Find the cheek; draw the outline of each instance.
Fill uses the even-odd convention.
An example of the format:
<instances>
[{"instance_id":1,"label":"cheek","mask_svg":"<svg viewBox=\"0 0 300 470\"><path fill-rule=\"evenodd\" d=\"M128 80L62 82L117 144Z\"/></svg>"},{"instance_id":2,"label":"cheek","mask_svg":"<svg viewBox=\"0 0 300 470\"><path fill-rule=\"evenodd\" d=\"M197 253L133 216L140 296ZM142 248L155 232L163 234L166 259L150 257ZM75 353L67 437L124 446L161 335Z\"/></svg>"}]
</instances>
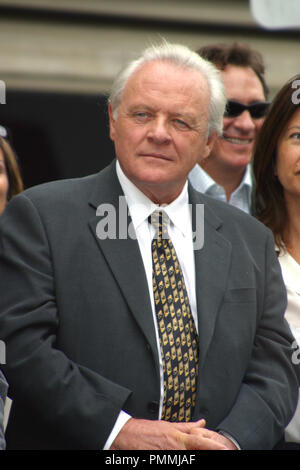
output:
<instances>
[{"instance_id":1,"label":"cheek","mask_svg":"<svg viewBox=\"0 0 300 470\"><path fill-rule=\"evenodd\" d=\"M184 162L192 167L198 162L205 159L210 151L210 149L206 141L206 138L201 138L201 141L197 136L197 138L190 140L182 145L180 153L182 155ZM189 155L189 158L186 156Z\"/></svg>"},{"instance_id":2,"label":"cheek","mask_svg":"<svg viewBox=\"0 0 300 470\"><path fill-rule=\"evenodd\" d=\"M116 129L114 142L115 150L117 158L127 165L135 161L136 155L142 147L141 143L143 139L139 130L139 129L125 128L124 127Z\"/></svg>"},{"instance_id":3,"label":"cheek","mask_svg":"<svg viewBox=\"0 0 300 470\"><path fill-rule=\"evenodd\" d=\"M228 118L224 117L223 120L223 129L224 131L228 129L234 122L234 119L232 118Z\"/></svg>"},{"instance_id":4,"label":"cheek","mask_svg":"<svg viewBox=\"0 0 300 470\"><path fill-rule=\"evenodd\" d=\"M276 171L277 176L279 180L283 187L284 187L288 186L289 182L289 176L291 172L291 169L289 163L286 158L283 158L284 154L283 155L279 153L277 156Z\"/></svg>"},{"instance_id":5,"label":"cheek","mask_svg":"<svg viewBox=\"0 0 300 470\"><path fill-rule=\"evenodd\" d=\"M259 119L254 121L255 122L255 126L256 136L257 136L261 129L264 122L264 118Z\"/></svg>"},{"instance_id":6,"label":"cheek","mask_svg":"<svg viewBox=\"0 0 300 470\"><path fill-rule=\"evenodd\" d=\"M131 147L137 144L139 141L143 139L145 132L144 126L127 125L125 124L118 126L115 130L115 137L122 146L127 147Z\"/></svg>"},{"instance_id":7,"label":"cheek","mask_svg":"<svg viewBox=\"0 0 300 470\"><path fill-rule=\"evenodd\" d=\"M9 187L7 176L3 174L4 175L0 175L0 197L2 200L6 200L7 198L8 191Z\"/></svg>"}]
</instances>

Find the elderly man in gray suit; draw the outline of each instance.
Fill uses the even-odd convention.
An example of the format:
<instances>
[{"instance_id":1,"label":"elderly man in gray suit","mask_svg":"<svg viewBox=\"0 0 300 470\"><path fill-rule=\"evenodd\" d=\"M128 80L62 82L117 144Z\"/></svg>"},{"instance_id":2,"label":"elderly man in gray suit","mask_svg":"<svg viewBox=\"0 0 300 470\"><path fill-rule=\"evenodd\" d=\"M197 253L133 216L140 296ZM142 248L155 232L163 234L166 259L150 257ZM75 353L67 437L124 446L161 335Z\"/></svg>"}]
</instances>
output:
<instances>
[{"instance_id":1,"label":"elderly man in gray suit","mask_svg":"<svg viewBox=\"0 0 300 470\"><path fill-rule=\"evenodd\" d=\"M116 160L98 174L83 178L51 183L27 190L11 200L0 222L0 330L7 347L6 373L10 384L13 403L7 434L8 449L271 449L279 440L296 407L298 392L298 370L292 362L293 338L283 317L286 303L285 292L270 232L253 218L230 206L201 195L188 185L187 176L200 156L207 157L220 129L226 100L221 79L215 67L184 46L164 44L146 51L123 71L114 84L109 105L110 135L115 144Z\"/></svg>"}]
</instances>

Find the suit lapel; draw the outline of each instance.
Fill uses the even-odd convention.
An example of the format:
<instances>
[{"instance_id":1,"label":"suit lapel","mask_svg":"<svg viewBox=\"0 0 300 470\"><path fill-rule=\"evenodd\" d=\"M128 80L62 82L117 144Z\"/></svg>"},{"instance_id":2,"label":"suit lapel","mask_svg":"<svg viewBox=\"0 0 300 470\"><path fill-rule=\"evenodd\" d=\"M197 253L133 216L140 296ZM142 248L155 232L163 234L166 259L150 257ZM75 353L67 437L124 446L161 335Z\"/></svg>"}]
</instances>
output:
<instances>
[{"instance_id":1,"label":"suit lapel","mask_svg":"<svg viewBox=\"0 0 300 470\"><path fill-rule=\"evenodd\" d=\"M90 203L95 209L101 204L111 205L115 209L116 221L116 231L117 237L114 239L100 239L97 233L97 226L101 220L101 216L93 216L88 223L99 248L103 254L113 274L136 321L151 347L158 366L156 338L151 305L145 271L137 240L128 237L125 239L118 239L119 228L119 197L124 196L115 171L115 162L112 164L99 174L99 184L91 196ZM131 220L127 214L127 228ZM127 205L126 212L128 214Z\"/></svg>"},{"instance_id":2,"label":"suit lapel","mask_svg":"<svg viewBox=\"0 0 300 470\"><path fill-rule=\"evenodd\" d=\"M199 375L201 378L201 367L204 363L207 352L213 336L218 312L226 287L231 256L231 243L220 234L219 229L223 222L218 218L210 208L208 204L204 205L204 243L202 248L195 251L196 292L198 316L199 344L200 348L199 365ZM192 204L192 210L193 230L195 233L195 205L204 203L201 195L190 188L190 201Z\"/></svg>"},{"instance_id":3,"label":"suit lapel","mask_svg":"<svg viewBox=\"0 0 300 470\"><path fill-rule=\"evenodd\" d=\"M199 368L199 377L214 331L218 312L226 287L231 255L231 243L225 239L219 231L223 221L216 216L200 193L189 187L189 199L192 206L192 214L193 228L195 232L195 205L205 203L204 216L204 247L195 251L196 291L200 347ZM129 237L125 239L108 239L100 239L97 235L97 225L102 218L94 214L89 223L90 229L114 276L135 319L151 348L158 368L158 359L156 338L148 287L142 259L137 241ZM114 162L99 174L99 181L90 198L90 205L96 210L100 204L111 204L116 210L116 233L119 234L119 197L123 195L115 170L115 162ZM127 214L128 225L131 220Z\"/></svg>"}]
</instances>

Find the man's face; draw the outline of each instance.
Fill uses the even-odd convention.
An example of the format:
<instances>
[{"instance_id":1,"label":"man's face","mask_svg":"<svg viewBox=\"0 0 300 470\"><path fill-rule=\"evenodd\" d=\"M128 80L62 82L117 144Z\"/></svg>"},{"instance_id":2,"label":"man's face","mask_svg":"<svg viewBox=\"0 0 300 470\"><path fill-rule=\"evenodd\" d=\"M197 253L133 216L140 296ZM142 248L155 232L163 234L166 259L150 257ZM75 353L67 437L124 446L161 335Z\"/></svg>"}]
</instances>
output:
<instances>
[{"instance_id":1,"label":"man's face","mask_svg":"<svg viewBox=\"0 0 300 470\"><path fill-rule=\"evenodd\" d=\"M217 139L210 157L222 168L232 170L245 168L251 160L254 146L256 140L263 123L264 118L256 119L252 118L248 110L244 110L238 117L223 117L223 135ZM244 67L229 65L221 72L225 87L227 99L236 101L246 105L256 102L264 102L265 98L262 85L255 73L250 67Z\"/></svg>"},{"instance_id":2,"label":"man's face","mask_svg":"<svg viewBox=\"0 0 300 470\"><path fill-rule=\"evenodd\" d=\"M210 151L215 135L207 139L206 135L209 110L209 88L206 80L199 72L177 67L169 63L155 61L146 64L136 71L126 84L116 119L113 118L111 106L109 110L110 122L110 135L115 145L116 155L125 174L135 185L153 201L159 203L169 203L179 195L190 171L198 160L199 155L206 157Z\"/></svg>"},{"instance_id":3,"label":"man's face","mask_svg":"<svg viewBox=\"0 0 300 470\"><path fill-rule=\"evenodd\" d=\"M285 198L287 203L291 201L296 201L299 205L300 193L300 108L298 108L288 122L287 126L278 140L277 151L276 172L279 180L282 185Z\"/></svg>"}]
</instances>

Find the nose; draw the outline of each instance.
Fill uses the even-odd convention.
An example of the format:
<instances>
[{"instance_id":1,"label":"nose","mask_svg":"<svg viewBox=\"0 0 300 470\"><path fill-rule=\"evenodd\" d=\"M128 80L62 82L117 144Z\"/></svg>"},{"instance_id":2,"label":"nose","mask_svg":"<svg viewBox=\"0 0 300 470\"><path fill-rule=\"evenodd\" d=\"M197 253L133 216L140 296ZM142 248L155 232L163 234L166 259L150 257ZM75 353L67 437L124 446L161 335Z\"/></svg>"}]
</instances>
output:
<instances>
[{"instance_id":1,"label":"nose","mask_svg":"<svg viewBox=\"0 0 300 470\"><path fill-rule=\"evenodd\" d=\"M255 124L248 110L244 110L236 119L235 117L234 124L236 128L238 128L243 131L248 132L254 130L255 130Z\"/></svg>"},{"instance_id":2,"label":"nose","mask_svg":"<svg viewBox=\"0 0 300 470\"><path fill-rule=\"evenodd\" d=\"M151 141L157 144L164 144L169 142L171 138L169 131L169 129L168 122L163 118L155 118L157 119L153 119L151 123L149 124L148 137Z\"/></svg>"}]
</instances>

